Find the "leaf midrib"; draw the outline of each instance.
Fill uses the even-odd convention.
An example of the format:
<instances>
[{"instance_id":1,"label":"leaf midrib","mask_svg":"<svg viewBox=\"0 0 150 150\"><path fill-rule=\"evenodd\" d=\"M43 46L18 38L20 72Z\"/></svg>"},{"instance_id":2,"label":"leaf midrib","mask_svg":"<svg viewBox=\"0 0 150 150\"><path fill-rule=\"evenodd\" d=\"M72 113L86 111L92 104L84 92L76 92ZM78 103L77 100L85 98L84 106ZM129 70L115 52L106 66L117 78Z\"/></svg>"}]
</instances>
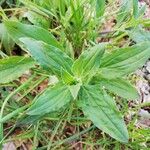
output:
<instances>
[{"instance_id":1,"label":"leaf midrib","mask_svg":"<svg viewBox=\"0 0 150 150\"><path fill-rule=\"evenodd\" d=\"M111 120L112 123L117 130L118 130L122 137L122 134L125 139L126 137L125 138L123 132L122 132L117 128L116 127L116 125L113 121L107 114L108 113L104 113L106 112L100 107L98 108L101 108L102 112L107 116L109 120ZM89 95L90 92L87 92L88 90L85 89L87 88L84 88L86 92L90 97L90 93ZM105 100L104 103L105 101L108 105L109 106L111 107L112 106L108 104L110 103L107 103ZM96 103L99 107L99 103L98 105L96 101ZM92 98L94 97L92 96L91 96ZM92 95L93 94L91 94L91 95Z\"/></svg>"}]
</instances>

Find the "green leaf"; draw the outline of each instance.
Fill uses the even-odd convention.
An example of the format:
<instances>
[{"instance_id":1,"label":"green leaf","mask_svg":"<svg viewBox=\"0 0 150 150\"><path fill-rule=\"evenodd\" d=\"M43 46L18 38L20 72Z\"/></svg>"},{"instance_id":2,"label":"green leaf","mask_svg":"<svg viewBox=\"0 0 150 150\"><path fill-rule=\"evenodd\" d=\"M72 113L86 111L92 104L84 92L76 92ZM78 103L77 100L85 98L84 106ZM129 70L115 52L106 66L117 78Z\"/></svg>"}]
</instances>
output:
<instances>
[{"instance_id":1,"label":"green leaf","mask_svg":"<svg viewBox=\"0 0 150 150\"><path fill-rule=\"evenodd\" d=\"M69 84L73 84L75 81L74 77L68 72L62 68L61 71L61 77L64 83Z\"/></svg>"},{"instance_id":2,"label":"green leaf","mask_svg":"<svg viewBox=\"0 0 150 150\"><path fill-rule=\"evenodd\" d=\"M80 104L84 113L95 125L97 127L108 134L112 137L121 142L127 143L128 141L128 133L123 119L118 111L118 110L112 98L103 91L100 91L100 89L98 85L90 85L82 87L82 88L80 96L81 96L80 99L81 103Z\"/></svg>"},{"instance_id":3,"label":"green leaf","mask_svg":"<svg viewBox=\"0 0 150 150\"><path fill-rule=\"evenodd\" d=\"M43 16L36 13L32 11L27 11L26 13L25 11L24 17L28 18L29 21L33 24L43 28L48 29L50 25L50 21L45 17L43 17Z\"/></svg>"},{"instance_id":4,"label":"green leaf","mask_svg":"<svg viewBox=\"0 0 150 150\"><path fill-rule=\"evenodd\" d=\"M11 55L11 52L14 47L15 43L9 35L4 25L5 24L0 24L0 38L3 46L8 55Z\"/></svg>"},{"instance_id":5,"label":"green leaf","mask_svg":"<svg viewBox=\"0 0 150 150\"><path fill-rule=\"evenodd\" d=\"M92 74L96 72L100 65L100 59L103 55L104 54L105 44L99 44L93 47L88 50L84 51L80 56L74 63L72 69L72 70L75 75L76 76L80 78L82 76L84 77L89 74L89 72Z\"/></svg>"},{"instance_id":6,"label":"green leaf","mask_svg":"<svg viewBox=\"0 0 150 150\"><path fill-rule=\"evenodd\" d=\"M32 67L34 66L35 62L34 63L33 59L25 57L17 56L13 57L11 57L3 59L0 59L0 83L6 83L12 81L16 79L20 76L26 71Z\"/></svg>"},{"instance_id":7,"label":"green leaf","mask_svg":"<svg viewBox=\"0 0 150 150\"><path fill-rule=\"evenodd\" d=\"M143 28L138 27L130 31L127 31L128 34L131 39L137 43L141 42L150 41L150 32L143 29Z\"/></svg>"},{"instance_id":8,"label":"green leaf","mask_svg":"<svg viewBox=\"0 0 150 150\"><path fill-rule=\"evenodd\" d=\"M66 5L64 0L60 0L58 1L59 3L59 10L61 17L64 16L65 16L65 11Z\"/></svg>"},{"instance_id":9,"label":"green leaf","mask_svg":"<svg viewBox=\"0 0 150 150\"><path fill-rule=\"evenodd\" d=\"M147 5L146 4L144 5L140 8L139 9L138 15L139 17L143 17L146 11Z\"/></svg>"},{"instance_id":10,"label":"green leaf","mask_svg":"<svg viewBox=\"0 0 150 150\"><path fill-rule=\"evenodd\" d=\"M104 79L100 79L99 81L99 85L100 83L101 87L104 87L112 92L113 92L121 97L128 99L133 99L131 100L138 99L139 97L139 95L136 89L126 80L117 78L118 79L110 79L112 80Z\"/></svg>"},{"instance_id":11,"label":"green leaf","mask_svg":"<svg viewBox=\"0 0 150 150\"><path fill-rule=\"evenodd\" d=\"M131 47L123 48L119 48L119 49L114 51L110 54L103 58L102 61L100 69L100 74L105 78L114 78L121 77L130 73L131 73L139 68L143 66L146 61L150 56L150 43L148 42L142 42L144 43L137 44Z\"/></svg>"},{"instance_id":12,"label":"green leaf","mask_svg":"<svg viewBox=\"0 0 150 150\"><path fill-rule=\"evenodd\" d=\"M49 4L50 6L50 1L45 0L47 1L45 2L46 1L42 1L40 0L39 3L36 4L35 1L33 2L29 0L20 0L18 1L22 3L27 7L25 8L30 8L28 9L32 10L37 13L43 16L48 18L51 17L56 17L54 18L58 17L51 11ZM48 8L47 9L45 8L44 7L44 2L46 6L47 4ZM43 6L39 5L43 3Z\"/></svg>"},{"instance_id":13,"label":"green leaf","mask_svg":"<svg viewBox=\"0 0 150 150\"><path fill-rule=\"evenodd\" d=\"M64 83L67 84L69 89L71 93L73 98L74 98L75 101L76 97L77 99L78 93L80 89L81 84L77 82L71 74L66 71L67 70L62 69L61 73L61 77Z\"/></svg>"},{"instance_id":14,"label":"green leaf","mask_svg":"<svg viewBox=\"0 0 150 150\"><path fill-rule=\"evenodd\" d=\"M48 87L39 97L35 98L34 102L30 108L29 109L27 113L27 114L32 115L41 115L52 112L59 110L59 109L71 101L73 98L70 92L68 87L67 86L62 84L58 84L53 87Z\"/></svg>"},{"instance_id":15,"label":"green leaf","mask_svg":"<svg viewBox=\"0 0 150 150\"><path fill-rule=\"evenodd\" d=\"M42 117L43 119L43 115L35 115L33 116L25 116L25 117L18 120L17 121L16 126L20 127L21 126L31 125L32 124L33 125L37 123Z\"/></svg>"},{"instance_id":16,"label":"green leaf","mask_svg":"<svg viewBox=\"0 0 150 150\"><path fill-rule=\"evenodd\" d=\"M47 44L41 41L37 41L33 39L29 38L21 38L20 41L24 43L25 46L31 54L34 59L39 62L39 63L44 69L48 71L52 71L54 74L61 75L61 70L62 68L70 73L71 73L71 67L73 63L72 59L62 51L61 50L57 48Z\"/></svg>"},{"instance_id":17,"label":"green leaf","mask_svg":"<svg viewBox=\"0 0 150 150\"><path fill-rule=\"evenodd\" d=\"M74 99L74 101L77 97L80 90L81 84L79 83L75 85L71 85L70 84L69 89Z\"/></svg>"},{"instance_id":18,"label":"green leaf","mask_svg":"<svg viewBox=\"0 0 150 150\"><path fill-rule=\"evenodd\" d=\"M71 20L72 20L74 24L74 28L77 30L78 30L82 27L84 15L84 8L82 4L78 1L74 2L76 1L70 1L71 10L72 12L71 11L72 15Z\"/></svg>"},{"instance_id":19,"label":"green leaf","mask_svg":"<svg viewBox=\"0 0 150 150\"><path fill-rule=\"evenodd\" d=\"M138 6L138 0L133 0L133 14L135 19L138 18L139 13Z\"/></svg>"},{"instance_id":20,"label":"green leaf","mask_svg":"<svg viewBox=\"0 0 150 150\"><path fill-rule=\"evenodd\" d=\"M103 16L105 9L105 0L96 0L96 16L99 17Z\"/></svg>"},{"instance_id":21,"label":"green leaf","mask_svg":"<svg viewBox=\"0 0 150 150\"><path fill-rule=\"evenodd\" d=\"M127 21L131 15L132 4L132 0L121 0L121 6L118 13L117 18L117 23L120 24L124 21Z\"/></svg>"},{"instance_id":22,"label":"green leaf","mask_svg":"<svg viewBox=\"0 0 150 150\"><path fill-rule=\"evenodd\" d=\"M51 33L44 29L40 27L33 25L22 24L22 23L15 21L5 21L4 23L8 31L8 32L12 38L13 39L15 40L18 45L19 43L19 39L23 37L27 37L32 38L37 40L42 41L46 43L56 47L62 49L62 47L60 45Z\"/></svg>"}]
</instances>

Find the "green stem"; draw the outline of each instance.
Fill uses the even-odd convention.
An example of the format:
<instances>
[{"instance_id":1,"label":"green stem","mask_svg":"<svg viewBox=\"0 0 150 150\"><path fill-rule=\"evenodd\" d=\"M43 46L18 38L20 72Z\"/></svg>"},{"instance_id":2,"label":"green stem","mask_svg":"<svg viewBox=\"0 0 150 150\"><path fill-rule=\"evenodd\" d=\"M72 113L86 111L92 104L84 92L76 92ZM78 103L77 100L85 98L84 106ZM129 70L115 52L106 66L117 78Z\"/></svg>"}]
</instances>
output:
<instances>
[{"instance_id":1,"label":"green stem","mask_svg":"<svg viewBox=\"0 0 150 150\"><path fill-rule=\"evenodd\" d=\"M29 104L27 105L22 107L10 113L4 117L0 120L0 123L4 123L13 117L22 112L27 108L28 108Z\"/></svg>"},{"instance_id":2,"label":"green stem","mask_svg":"<svg viewBox=\"0 0 150 150\"><path fill-rule=\"evenodd\" d=\"M4 101L4 103L2 105L0 113L0 122L2 120L4 109L9 99L22 88L21 85L20 87L8 95ZM3 123L0 123L0 142L2 140L4 135L3 132ZM2 148L2 144L0 144L0 150Z\"/></svg>"},{"instance_id":3,"label":"green stem","mask_svg":"<svg viewBox=\"0 0 150 150\"><path fill-rule=\"evenodd\" d=\"M33 148L31 149L36 150L36 148L38 144L38 132L40 123L38 122L36 126L35 125L35 129L33 141Z\"/></svg>"},{"instance_id":4,"label":"green stem","mask_svg":"<svg viewBox=\"0 0 150 150\"><path fill-rule=\"evenodd\" d=\"M62 125L63 119L64 118L66 114L66 110L65 110L63 115L60 119L60 120L57 124L55 128L52 133L50 140L49 144L48 142L47 150L50 150L52 145L52 142L57 132L60 127L61 123Z\"/></svg>"},{"instance_id":5,"label":"green stem","mask_svg":"<svg viewBox=\"0 0 150 150\"><path fill-rule=\"evenodd\" d=\"M0 113L0 122L1 122L0 125L0 141L2 141L4 135L3 132L3 123L1 121L3 119L3 115L4 109L6 105L10 98L14 95L24 87L31 81L32 81L32 80L35 76L34 74L31 78L22 85L20 86L6 97L2 105ZM2 143L0 143L0 149L2 149Z\"/></svg>"},{"instance_id":6,"label":"green stem","mask_svg":"<svg viewBox=\"0 0 150 150\"><path fill-rule=\"evenodd\" d=\"M52 146L55 146L53 149L59 148L57 147L59 146L66 143L70 142L77 139L82 135L92 130L93 129L95 129L95 126L94 125L90 127L81 132L74 135L70 137L60 141L58 141L52 144ZM42 148L38 148L37 150L44 150L49 146L43 146Z\"/></svg>"}]
</instances>

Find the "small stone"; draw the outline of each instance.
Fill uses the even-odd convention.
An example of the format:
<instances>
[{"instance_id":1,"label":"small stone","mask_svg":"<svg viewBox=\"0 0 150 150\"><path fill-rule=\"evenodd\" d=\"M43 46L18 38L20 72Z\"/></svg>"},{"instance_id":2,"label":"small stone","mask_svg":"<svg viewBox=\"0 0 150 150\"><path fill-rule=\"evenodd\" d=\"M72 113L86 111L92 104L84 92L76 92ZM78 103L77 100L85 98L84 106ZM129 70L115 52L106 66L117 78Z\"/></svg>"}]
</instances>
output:
<instances>
[{"instance_id":1,"label":"small stone","mask_svg":"<svg viewBox=\"0 0 150 150\"><path fill-rule=\"evenodd\" d=\"M144 77L150 82L150 74L149 74Z\"/></svg>"},{"instance_id":2,"label":"small stone","mask_svg":"<svg viewBox=\"0 0 150 150\"><path fill-rule=\"evenodd\" d=\"M147 72L150 73L150 67L149 64L146 68Z\"/></svg>"},{"instance_id":3,"label":"small stone","mask_svg":"<svg viewBox=\"0 0 150 150\"><path fill-rule=\"evenodd\" d=\"M148 73L149 72L150 74L150 62L149 60L146 64L146 67L145 67Z\"/></svg>"},{"instance_id":4,"label":"small stone","mask_svg":"<svg viewBox=\"0 0 150 150\"><path fill-rule=\"evenodd\" d=\"M141 109L139 113L139 117L140 116L143 118L150 119L150 113L147 111L143 109Z\"/></svg>"},{"instance_id":5,"label":"small stone","mask_svg":"<svg viewBox=\"0 0 150 150\"><path fill-rule=\"evenodd\" d=\"M149 93L149 88L150 88L147 81L145 80L139 80L137 83L137 89L138 87L140 93L140 91L147 94Z\"/></svg>"},{"instance_id":6,"label":"small stone","mask_svg":"<svg viewBox=\"0 0 150 150\"><path fill-rule=\"evenodd\" d=\"M144 75L144 71L140 69L139 69L135 72L137 76L139 76L143 77Z\"/></svg>"},{"instance_id":7,"label":"small stone","mask_svg":"<svg viewBox=\"0 0 150 150\"><path fill-rule=\"evenodd\" d=\"M143 73L145 74L149 73L148 72L146 68L146 65L142 70Z\"/></svg>"},{"instance_id":8,"label":"small stone","mask_svg":"<svg viewBox=\"0 0 150 150\"><path fill-rule=\"evenodd\" d=\"M150 103L150 94L146 94L148 95L144 94L143 99L143 103Z\"/></svg>"},{"instance_id":9,"label":"small stone","mask_svg":"<svg viewBox=\"0 0 150 150\"><path fill-rule=\"evenodd\" d=\"M5 143L3 146L2 150L16 150L15 144L12 142L7 142L9 143Z\"/></svg>"}]
</instances>

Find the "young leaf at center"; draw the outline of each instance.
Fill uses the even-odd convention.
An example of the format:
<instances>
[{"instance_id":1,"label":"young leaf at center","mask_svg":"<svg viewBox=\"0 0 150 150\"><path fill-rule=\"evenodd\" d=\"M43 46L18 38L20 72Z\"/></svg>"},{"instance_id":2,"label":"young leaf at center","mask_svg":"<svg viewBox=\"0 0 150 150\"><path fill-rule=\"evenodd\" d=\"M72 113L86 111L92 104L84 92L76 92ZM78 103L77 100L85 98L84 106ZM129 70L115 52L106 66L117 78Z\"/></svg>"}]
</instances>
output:
<instances>
[{"instance_id":1,"label":"young leaf at center","mask_svg":"<svg viewBox=\"0 0 150 150\"><path fill-rule=\"evenodd\" d=\"M84 77L88 75L90 70L90 74L94 74L96 72L100 65L100 60L104 53L105 45L106 44L99 44L93 47L88 50L84 51L80 56L74 63L72 69L72 70L75 75L76 76L80 78L80 77Z\"/></svg>"}]
</instances>

